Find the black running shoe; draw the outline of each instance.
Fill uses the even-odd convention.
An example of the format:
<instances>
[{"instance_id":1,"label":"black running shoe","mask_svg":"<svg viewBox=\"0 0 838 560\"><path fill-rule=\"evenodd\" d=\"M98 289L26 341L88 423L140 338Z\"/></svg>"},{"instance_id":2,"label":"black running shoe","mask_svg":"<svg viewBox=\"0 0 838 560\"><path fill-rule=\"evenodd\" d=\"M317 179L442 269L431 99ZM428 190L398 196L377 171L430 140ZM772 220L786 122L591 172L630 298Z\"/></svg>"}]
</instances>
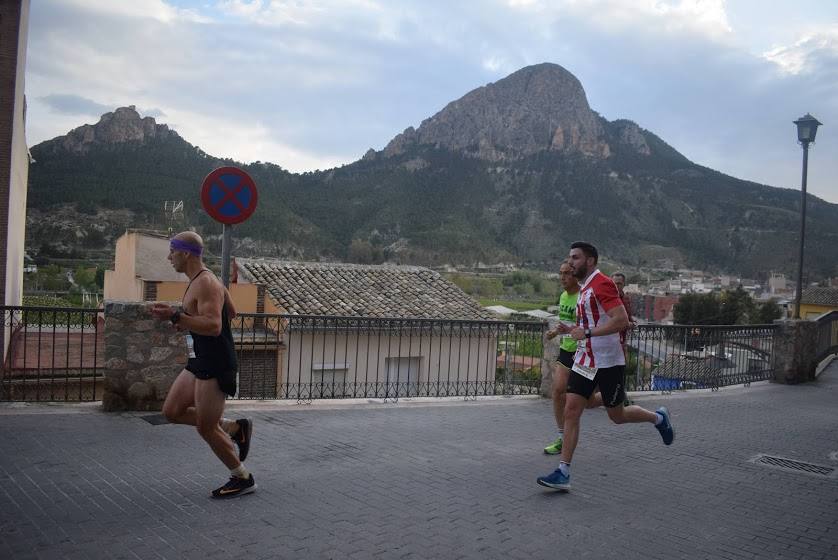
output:
<instances>
[{"instance_id":1,"label":"black running shoe","mask_svg":"<svg viewBox=\"0 0 838 560\"><path fill-rule=\"evenodd\" d=\"M239 428L235 434L231 438L237 446L239 451L239 461L244 462L249 453L252 431L252 421L248 419L240 419L235 421L238 424Z\"/></svg>"},{"instance_id":2,"label":"black running shoe","mask_svg":"<svg viewBox=\"0 0 838 560\"><path fill-rule=\"evenodd\" d=\"M248 479L245 479L233 476L230 479L225 485L217 489L212 492L212 498L221 499L231 498L236 496L253 492L257 487L253 475L251 474Z\"/></svg>"}]
</instances>

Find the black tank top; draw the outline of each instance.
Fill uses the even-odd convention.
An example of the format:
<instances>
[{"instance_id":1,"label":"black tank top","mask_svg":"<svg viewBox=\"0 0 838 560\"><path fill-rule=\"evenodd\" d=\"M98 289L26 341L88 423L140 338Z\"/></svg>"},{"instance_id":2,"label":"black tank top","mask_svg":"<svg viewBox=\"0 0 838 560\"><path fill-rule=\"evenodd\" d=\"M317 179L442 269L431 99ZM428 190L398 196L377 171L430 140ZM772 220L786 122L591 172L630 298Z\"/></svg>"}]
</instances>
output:
<instances>
[{"instance_id":1,"label":"black tank top","mask_svg":"<svg viewBox=\"0 0 838 560\"><path fill-rule=\"evenodd\" d=\"M189 358L189 366L206 373L221 373L233 371L237 371L238 367L229 318L225 304L222 303L221 317L222 329L220 335L216 336L203 335L190 331L193 341L194 358ZM184 295L185 296L195 279L207 269L203 269L191 280Z\"/></svg>"}]
</instances>

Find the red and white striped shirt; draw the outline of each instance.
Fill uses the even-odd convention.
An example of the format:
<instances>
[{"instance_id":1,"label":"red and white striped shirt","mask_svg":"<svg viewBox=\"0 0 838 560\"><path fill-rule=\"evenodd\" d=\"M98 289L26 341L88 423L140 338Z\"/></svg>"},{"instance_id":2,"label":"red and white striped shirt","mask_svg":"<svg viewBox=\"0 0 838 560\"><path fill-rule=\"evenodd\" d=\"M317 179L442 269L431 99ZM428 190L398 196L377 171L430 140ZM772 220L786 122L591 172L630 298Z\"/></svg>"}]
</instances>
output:
<instances>
[{"instance_id":1,"label":"red and white striped shirt","mask_svg":"<svg viewBox=\"0 0 838 560\"><path fill-rule=\"evenodd\" d=\"M608 323L610 319L607 312L616 307L623 305L616 286L612 280L597 269L589 276L581 287L578 298L576 316L578 325L585 329L591 329ZM620 333L613 333L608 335L592 337L579 342L573 362L587 367L606 368L625 364L625 359L620 340Z\"/></svg>"}]
</instances>

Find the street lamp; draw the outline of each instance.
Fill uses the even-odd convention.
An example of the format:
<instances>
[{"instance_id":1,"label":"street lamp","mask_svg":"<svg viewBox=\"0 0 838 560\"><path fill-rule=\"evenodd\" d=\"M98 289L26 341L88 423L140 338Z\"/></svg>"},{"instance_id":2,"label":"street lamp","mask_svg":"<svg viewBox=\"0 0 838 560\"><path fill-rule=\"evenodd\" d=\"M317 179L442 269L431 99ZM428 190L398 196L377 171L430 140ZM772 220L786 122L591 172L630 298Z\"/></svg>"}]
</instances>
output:
<instances>
[{"instance_id":1,"label":"street lamp","mask_svg":"<svg viewBox=\"0 0 838 560\"><path fill-rule=\"evenodd\" d=\"M800 319L800 309L803 286L803 264L806 210L806 198L808 155L809 144L814 142L818 126L822 124L809 113L795 121L797 127L798 137L798 141L803 147L802 182L801 221L801 225L797 282L797 289L795 305L795 319Z\"/></svg>"}]
</instances>

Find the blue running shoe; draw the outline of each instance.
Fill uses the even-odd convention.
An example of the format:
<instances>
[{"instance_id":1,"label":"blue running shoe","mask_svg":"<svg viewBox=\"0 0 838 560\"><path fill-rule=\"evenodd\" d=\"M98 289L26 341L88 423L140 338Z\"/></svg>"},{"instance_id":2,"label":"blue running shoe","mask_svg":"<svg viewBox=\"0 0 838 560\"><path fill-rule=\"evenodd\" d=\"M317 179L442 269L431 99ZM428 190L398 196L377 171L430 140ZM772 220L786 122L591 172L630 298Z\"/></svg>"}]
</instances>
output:
<instances>
[{"instance_id":1,"label":"blue running shoe","mask_svg":"<svg viewBox=\"0 0 838 560\"><path fill-rule=\"evenodd\" d=\"M669 413L667 407L661 407L656 410L663 418L663 422L655 426L660 433L665 445L670 445L674 442L675 433L671 423Z\"/></svg>"},{"instance_id":2,"label":"blue running shoe","mask_svg":"<svg viewBox=\"0 0 838 560\"><path fill-rule=\"evenodd\" d=\"M557 490L567 492L570 488L570 476L562 473L560 469L557 469L549 475L540 477L537 478L537 483L540 485Z\"/></svg>"}]
</instances>

